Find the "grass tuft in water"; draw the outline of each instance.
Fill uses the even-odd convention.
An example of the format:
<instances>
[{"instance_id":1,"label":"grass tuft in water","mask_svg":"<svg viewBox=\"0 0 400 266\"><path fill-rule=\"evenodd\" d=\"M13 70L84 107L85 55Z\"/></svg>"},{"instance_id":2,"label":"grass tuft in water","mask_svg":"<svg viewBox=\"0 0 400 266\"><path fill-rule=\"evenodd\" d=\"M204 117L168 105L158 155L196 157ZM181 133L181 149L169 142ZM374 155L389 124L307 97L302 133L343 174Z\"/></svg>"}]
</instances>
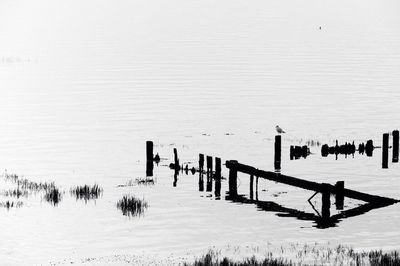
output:
<instances>
[{"instance_id":1,"label":"grass tuft in water","mask_svg":"<svg viewBox=\"0 0 400 266\"><path fill-rule=\"evenodd\" d=\"M52 204L54 206L58 205L61 201L62 197L62 195L58 189L54 185L46 190L45 197L44 195L45 200Z\"/></svg>"},{"instance_id":2,"label":"grass tuft in water","mask_svg":"<svg viewBox=\"0 0 400 266\"><path fill-rule=\"evenodd\" d=\"M10 201L6 200L8 201L0 202L0 207L7 208L7 209L14 208L19 208L23 206L23 202L19 201L15 202L14 201Z\"/></svg>"},{"instance_id":3,"label":"grass tuft in water","mask_svg":"<svg viewBox=\"0 0 400 266\"><path fill-rule=\"evenodd\" d=\"M28 195L28 191L26 190L22 190L18 188L14 189L11 189L3 191L4 192L0 193L6 197L14 197L18 198L23 197L27 197Z\"/></svg>"},{"instance_id":4,"label":"grass tuft in water","mask_svg":"<svg viewBox=\"0 0 400 266\"><path fill-rule=\"evenodd\" d=\"M118 187L122 187L139 186L151 186L155 184L155 179L154 179L150 177L144 177L146 178L141 178L131 179L124 184L120 185L118 185Z\"/></svg>"},{"instance_id":5,"label":"grass tuft in water","mask_svg":"<svg viewBox=\"0 0 400 266\"><path fill-rule=\"evenodd\" d=\"M102 196L103 190L99 185L95 184L92 187L87 185L74 187L70 190L70 194L76 197L76 199L85 200L85 202L92 199L96 199Z\"/></svg>"},{"instance_id":6,"label":"grass tuft in water","mask_svg":"<svg viewBox=\"0 0 400 266\"><path fill-rule=\"evenodd\" d=\"M141 216L148 207L148 205L146 201L136 198L133 196L124 195L122 199L120 199L117 203L117 208L120 209L125 216Z\"/></svg>"}]
</instances>

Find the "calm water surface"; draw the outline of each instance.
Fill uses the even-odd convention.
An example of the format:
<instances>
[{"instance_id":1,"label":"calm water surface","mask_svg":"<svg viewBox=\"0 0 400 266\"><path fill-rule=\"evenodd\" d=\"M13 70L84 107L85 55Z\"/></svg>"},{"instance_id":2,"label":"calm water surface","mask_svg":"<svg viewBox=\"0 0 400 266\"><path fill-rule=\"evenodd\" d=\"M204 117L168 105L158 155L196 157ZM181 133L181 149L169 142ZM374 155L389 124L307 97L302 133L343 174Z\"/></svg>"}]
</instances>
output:
<instances>
[{"instance_id":1,"label":"calm water surface","mask_svg":"<svg viewBox=\"0 0 400 266\"><path fill-rule=\"evenodd\" d=\"M373 157L359 155L321 158L320 147L310 147L313 154L304 160L289 161L289 145L304 145L308 139L333 144L333 140L363 142L370 138L380 147L382 134L400 128L400 29L399 1L307 1L289 0L276 2L254 1L124 1L117 3L109 1L44 1L38 2L0 0L0 168L35 181L53 181L66 192L61 203L55 207L44 201L39 195L22 198L24 207L0 210L0 260L7 264L36 264L76 257L95 257L116 254L195 254L213 246L300 243L350 244L357 248L380 248L391 249L400 247L400 205L394 205L341 221L336 227L318 230L313 222L278 216L273 212L260 211L256 205L238 204L225 200L226 182L222 182L222 199L217 201L213 192L199 192L197 175L179 175L175 188L173 172L166 167L173 157L172 149L177 147L181 162L197 164L198 152L221 157L223 161L233 159L267 170L273 170L273 142L275 124L281 125L288 133L283 136L282 173L320 182L332 183L343 179L347 187L378 195L400 198L399 165L389 163L389 169L381 169L381 150L376 150ZM313 212L307 200L313 193L260 180L258 198L302 211ZM145 176L145 140L154 140L156 152L167 159L154 169L155 186L117 187L133 179ZM116 202L127 193L147 200L149 207L143 217L125 217L116 207ZM69 187L96 183L104 188L104 196L86 204L69 196ZM248 196L248 176L239 175L239 193ZM357 202L345 201L348 207L357 206ZM1 180L3 188L11 185ZM1 202L10 199L1 195ZM229 175L224 166L223 176Z\"/></svg>"}]
</instances>

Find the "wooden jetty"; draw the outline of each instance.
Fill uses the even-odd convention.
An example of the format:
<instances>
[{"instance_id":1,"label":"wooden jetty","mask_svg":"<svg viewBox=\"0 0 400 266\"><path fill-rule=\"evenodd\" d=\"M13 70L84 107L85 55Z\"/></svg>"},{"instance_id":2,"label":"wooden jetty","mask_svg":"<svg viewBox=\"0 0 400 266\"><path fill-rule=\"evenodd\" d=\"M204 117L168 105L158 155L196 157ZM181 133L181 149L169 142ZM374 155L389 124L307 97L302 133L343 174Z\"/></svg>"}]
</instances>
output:
<instances>
[{"instance_id":1,"label":"wooden jetty","mask_svg":"<svg viewBox=\"0 0 400 266\"><path fill-rule=\"evenodd\" d=\"M226 166L229 170L229 190L231 194L237 195L237 173L240 172L250 175L293 186L304 189L313 191L317 193L322 193L323 203L323 210L325 205L330 204L329 195L331 194L335 194L338 201L343 201L344 197L352 198L374 204L381 205L393 204L399 202L398 200L390 198L364 193L357 191L344 188L344 182L340 181L333 185L325 183L319 183L289 176L278 173L260 170L248 165L242 164L233 160L226 161Z\"/></svg>"}]
</instances>

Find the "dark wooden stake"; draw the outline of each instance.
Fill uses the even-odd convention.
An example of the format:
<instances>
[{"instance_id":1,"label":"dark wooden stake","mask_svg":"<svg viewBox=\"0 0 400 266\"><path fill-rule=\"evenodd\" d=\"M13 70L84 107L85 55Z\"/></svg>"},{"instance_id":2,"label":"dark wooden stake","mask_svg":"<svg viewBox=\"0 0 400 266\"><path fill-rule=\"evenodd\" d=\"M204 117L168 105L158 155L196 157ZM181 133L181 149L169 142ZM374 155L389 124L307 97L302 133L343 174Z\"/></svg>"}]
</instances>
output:
<instances>
[{"instance_id":1,"label":"dark wooden stake","mask_svg":"<svg viewBox=\"0 0 400 266\"><path fill-rule=\"evenodd\" d=\"M392 158L392 162L397 163L399 160L399 132L398 130L394 130L392 133L393 139L393 151L392 149L393 154Z\"/></svg>"},{"instance_id":2,"label":"dark wooden stake","mask_svg":"<svg viewBox=\"0 0 400 266\"><path fill-rule=\"evenodd\" d=\"M254 177L253 175L250 175L250 199L253 200L253 191Z\"/></svg>"},{"instance_id":3,"label":"dark wooden stake","mask_svg":"<svg viewBox=\"0 0 400 266\"><path fill-rule=\"evenodd\" d=\"M322 218L325 219L329 219L330 215L330 185L325 183L322 183Z\"/></svg>"},{"instance_id":4,"label":"dark wooden stake","mask_svg":"<svg viewBox=\"0 0 400 266\"><path fill-rule=\"evenodd\" d=\"M335 186L336 188L336 203L335 201L336 209L339 210L343 210L344 204L344 181L337 181Z\"/></svg>"},{"instance_id":5,"label":"dark wooden stake","mask_svg":"<svg viewBox=\"0 0 400 266\"><path fill-rule=\"evenodd\" d=\"M212 163L213 159L212 161L212 156L208 156L206 157L207 161L207 173L212 173L213 166Z\"/></svg>"},{"instance_id":6,"label":"dark wooden stake","mask_svg":"<svg viewBox=\"0 0 400 266\"><path fill-rule=\"evenodd\" d=\"M221 159L217 157L215 157L215 178L217 179L221 179L222 174L221 173Z\"/></svg>"},{"instance_id":7,"label":"dark wooden stake","mask_svg":"<svg viewBox=\"0 0 400 266\"><path fill-rule=\"evenodd\" d=\"M229 173L229 192L230 196L237 196L237 171L236 167L231 167ZM237 163L236 164L239 162L235 161L229 161L232 162L233 164Z\"/></svg>"},{"instance_id":8,"label":"dark wooden stake","mask_svg":"<svg viewBox=\"0 0 400 266\"><path fill-rule=\"evenodd\" d=\"M202 172L203 172L204 168L204 154L199 154L199 171Z\"/></svg>"},{"instance_id":9,"label":"dark wooden stake","mask_svg":"<svg viewBox=\"0 0 400 266\"><path fill-rule=\"evenodd\" d=\"M146 155L147 161L153 161L153 142L151 141L147 141L146 144Z\"/></svg>"},{"instance_id":10,"label":"dark wooden stake","mask_svg":"<svg viewBox=\"0 0 400 266\"><path fill-rule=\"evenodd\" d=\"M388 157L389 135L390 134L387 133L383 134L382 154L382 168L388 168Z\"/></svg>"},{"instance_id":11,"label":"dark wooden stake","mask_svg":"<svg viewBox=\"0 0 400 266\"><path fill-rule=\"evenodd\" d=\"M280 135L276 135L275 138L275 155L274 166L276 170L280 170L281 168L281 137Z\"/></svg>"}]
</instances>

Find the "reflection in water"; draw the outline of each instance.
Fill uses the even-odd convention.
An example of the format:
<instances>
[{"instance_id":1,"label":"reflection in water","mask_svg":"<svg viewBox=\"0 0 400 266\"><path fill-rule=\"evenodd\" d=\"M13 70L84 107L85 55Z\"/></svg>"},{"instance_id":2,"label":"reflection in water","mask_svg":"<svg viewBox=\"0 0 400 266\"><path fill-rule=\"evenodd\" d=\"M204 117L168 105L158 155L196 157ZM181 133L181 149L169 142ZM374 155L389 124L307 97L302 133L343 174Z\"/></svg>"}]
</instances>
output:
<instances>
[{"instance_id":1,"label":"reflection in water","mask_svg":"<svg viewBox=\"0 0 400 266\"><path fill-rule=\"evenodd\" d=\"M253 198L253 176L250 177L250 200L243 195L239 195L236 191L227 191L225 199L236 203L249 204L255 204L259 211L274 212L280 217L292 217L301 220L315 221L315 227L318 228L323 229L337 226L339 222L346 218L361 215L373 209L389 206L392 204L378 203L367 203L358 207L343 211L335 215L330 215L330 193L323 193L322 203L322 211L320 214L309 199L309 202L316 213L309 213L297 209L284 207L272 201L262 201L258 200L258 178L256 178L256 187L255 189L256 197L255 201ZM343 202L337 204L337 209L340 209Z\"/></svg>"}]
</instances>

